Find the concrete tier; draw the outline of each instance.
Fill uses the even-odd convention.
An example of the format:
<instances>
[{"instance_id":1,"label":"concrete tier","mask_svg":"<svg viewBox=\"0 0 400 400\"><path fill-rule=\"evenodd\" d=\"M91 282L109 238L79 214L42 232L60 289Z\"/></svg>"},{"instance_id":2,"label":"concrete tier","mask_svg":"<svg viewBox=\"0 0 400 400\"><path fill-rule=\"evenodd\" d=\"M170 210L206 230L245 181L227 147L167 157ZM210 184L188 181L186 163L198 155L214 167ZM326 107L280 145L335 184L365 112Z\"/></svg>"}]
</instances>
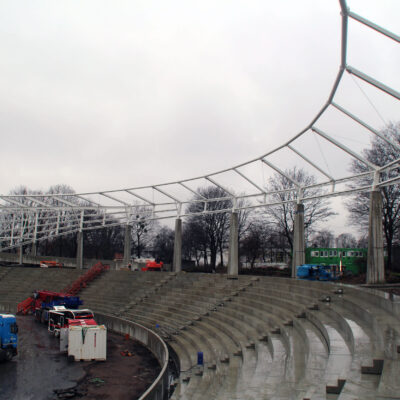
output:
<instances>
[{"instance_id":1,"label":"concrete tier","mask_svg":"<svg viewBox=\"0 0 400 400\"><path fill-rule=\"evenodd\" d=\"M95 311L119 315L157 331L167 342L179 359L181 375L172 399L328 399L332 398L344 400L357 398L368 399L396 398L400 392L398 374L400 370L400 299L382 292L351 286L320 282L309 282L283 278L239 276L233 280L218 274L158 273L142 272L108 271L91 283L81 294L86 305ZM44 270L25 268L0 268L0 309L22 300L36 289L58 290L75 280L80 271L60 270ZM204 367L197 366L197 351L204 353Z\"/></svg>"}]
</instances>

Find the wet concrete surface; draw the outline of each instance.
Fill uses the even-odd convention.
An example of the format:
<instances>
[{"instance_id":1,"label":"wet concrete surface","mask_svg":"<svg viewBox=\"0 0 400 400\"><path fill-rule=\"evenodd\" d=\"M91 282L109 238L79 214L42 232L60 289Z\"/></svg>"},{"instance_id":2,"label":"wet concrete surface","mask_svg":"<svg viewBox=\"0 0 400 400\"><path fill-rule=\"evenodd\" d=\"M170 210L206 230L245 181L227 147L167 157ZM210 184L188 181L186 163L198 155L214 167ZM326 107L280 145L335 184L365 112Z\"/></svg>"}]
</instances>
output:
<instances>
[{"instance_id":1,"label":"wet concrete surface","mask_svg":"<svg viewBox=\"0 0 400 400\"><path fill-rule=\"evenodd\" d=\"M33 316L17 316L17 322L19 327L18 342L18 354L11 362L0 363L0 399L9 400L54 399L54 395L53 390L69 388L77 384L77 381L84 377L85 373L82 363L69 363L65 354L60 353L59 348L59 341L48 333L46 327L34 321Z\"/></svg>"}]
</instances>

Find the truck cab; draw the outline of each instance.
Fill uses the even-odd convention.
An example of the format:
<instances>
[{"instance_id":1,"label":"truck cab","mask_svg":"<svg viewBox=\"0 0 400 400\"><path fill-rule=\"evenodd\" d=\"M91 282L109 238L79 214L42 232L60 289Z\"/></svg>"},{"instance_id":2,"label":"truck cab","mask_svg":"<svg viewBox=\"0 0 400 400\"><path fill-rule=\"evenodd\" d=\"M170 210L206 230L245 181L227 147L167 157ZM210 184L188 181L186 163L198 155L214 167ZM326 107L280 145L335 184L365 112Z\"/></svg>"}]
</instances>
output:
<instances>
[{"instance_id":1,"label":"truck cab","mask_svg":"<svg viewBox=\"0 0 400 400\"><path fill-rule=\"evenodd\" d=\"M17 340L18 326L16 322L16 317L11 314L0 314L0 360L5 360L10 361L17 353Z\"/></svg>"}]
</instances>

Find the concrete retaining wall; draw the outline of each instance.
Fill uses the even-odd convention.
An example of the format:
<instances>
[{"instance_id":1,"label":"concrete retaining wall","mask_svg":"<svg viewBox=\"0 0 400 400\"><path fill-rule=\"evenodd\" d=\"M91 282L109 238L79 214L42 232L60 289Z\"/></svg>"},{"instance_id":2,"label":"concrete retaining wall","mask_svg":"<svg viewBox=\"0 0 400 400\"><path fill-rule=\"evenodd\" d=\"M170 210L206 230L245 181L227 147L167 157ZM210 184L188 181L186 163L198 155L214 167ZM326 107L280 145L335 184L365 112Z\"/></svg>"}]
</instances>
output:
<instances>
[{"instance_id":1,"label":"concrete retaining wall","mask_svg":"<svg viewBox=\"0 0 400 400\"><path fill-rule=\"evenodd\" d=\"M66 267L76 268L76 258L72 258L53 256L35 256L27 254L28 255L23 255L23 263L26 264L39 265L41 261L55 261L61 263ZM111 270L118 270L124 267L124 261L122 260L116 261L112 260L100 259L91 259L83 258L83 268L87 269L99 262L106 265L109 265ZM19 253L12 253L0 252L0 261L9 262L17 264L19 263ZM146 263L133 261L131 264L133 269L141 270L142 267L145 267ZM164 270L168 271L172 271L171 265L167 264L164 264Z\"/></svg>"},{"instance_id":2,"label":"concrete retaining wall","mask_svg":"<svg viewBox=\"0 0 400 400\"><path fill-rule=\"evenodd\" d=\"M168 364L169 356L168 349L164 341L156 333L145 327L131 321L109 315L99 313L95 313L95 320L100 324L104 324L108 329L121 334L129 334L130 337L139 341L152 352L159 362L162 368L158 377L143 395L138 400L163 400L167 398L168 388Z\"/></svg>"},{"instance_id":3,"label":"concrete retaining wall","mask_svg":"<svg viewBox=\"0 0 400 400\"><path fill-rule=\"evenodd\" d=\"M35 264L39 265L40 261L56 261L62 263L66 267L71 267L76 268L76 258L72 258L52 256L35 256L27 254L28 255L23 255L23 264ZM92 267L95 264L100 261L104 264L110 265L110 269L116 269L117 264L114 260L91 259L83 259L83 265L84 269ZM0 252L0 261L10 262L15 263L19 263L19 257L18 253L10 253Z\"/></svg>"}]
</instances>

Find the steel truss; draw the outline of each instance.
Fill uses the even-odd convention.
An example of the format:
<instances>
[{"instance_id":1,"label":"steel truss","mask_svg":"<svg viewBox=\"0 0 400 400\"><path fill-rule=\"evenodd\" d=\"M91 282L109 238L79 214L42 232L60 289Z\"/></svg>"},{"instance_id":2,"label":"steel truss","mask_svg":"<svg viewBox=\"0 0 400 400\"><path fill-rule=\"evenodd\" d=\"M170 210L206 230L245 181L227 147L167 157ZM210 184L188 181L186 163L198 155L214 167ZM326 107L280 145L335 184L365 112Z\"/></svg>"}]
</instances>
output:
<instances>
[{"instance_id":1,"label":"steel truss","mask_svg":"<svg viewBox=\"0 0 400 400\"><path fill-rule=\"evenodd\" d=\"M339 0L341 12L341 61L337 75L327 101L309 125L285 143L257 158L230 168L209 174L187 179L153 185L96 192L73 194L58 193L52 194L0 195L0 250L6 250L59 236L67 235L77 232L122 225L130 225L139 220L146 220L187 217L196 213L186 211L189 204L200 203L202 211L196 214L221 213L244 209L276 206L283 203L275 200L277 194L289 191L296 202L306 202L316 198L324 198L347 195L363 191L368 191L400 182L399 165L400 158L382 167L373 164L344 144L323 131L317 124L325 113L330 109L335 109L373 135L382 139L399 152L400 146L389 139L338 103L334 101L336 94L345 72L375 87L387 95L400 101L400 93L394 89L366 74L347 63L348 25L350 19L366 26L390 40L400 43L399 36L352 12L348 8L345 0ZM326 168L312 160L296 147L296 140L310 132L366 166L367 172L336 179ZM284 150L288 150L294 155L301 158L311 169L323 176L321 183L303 186L271 161L271 156L278 154ZM264 186L257 183L251 173L244 171L245 167L256 165L266 166L291 182L292 187L283 191L269 192ZM226 196L219 198L206 198L195 191L197 186L205 184L212 185L223 190ZM252 189L240 192L221 183L222 178L232 174ZM229 208L213 210L212 203L221 200L229 200ZM370 184L361 187L359 183L361 177L370 179ZM306 194L315 188L322 189L321 193L315 196ZM382 172L392 172L392 178L384 180Z\"/></svg>"}]
</instances>

